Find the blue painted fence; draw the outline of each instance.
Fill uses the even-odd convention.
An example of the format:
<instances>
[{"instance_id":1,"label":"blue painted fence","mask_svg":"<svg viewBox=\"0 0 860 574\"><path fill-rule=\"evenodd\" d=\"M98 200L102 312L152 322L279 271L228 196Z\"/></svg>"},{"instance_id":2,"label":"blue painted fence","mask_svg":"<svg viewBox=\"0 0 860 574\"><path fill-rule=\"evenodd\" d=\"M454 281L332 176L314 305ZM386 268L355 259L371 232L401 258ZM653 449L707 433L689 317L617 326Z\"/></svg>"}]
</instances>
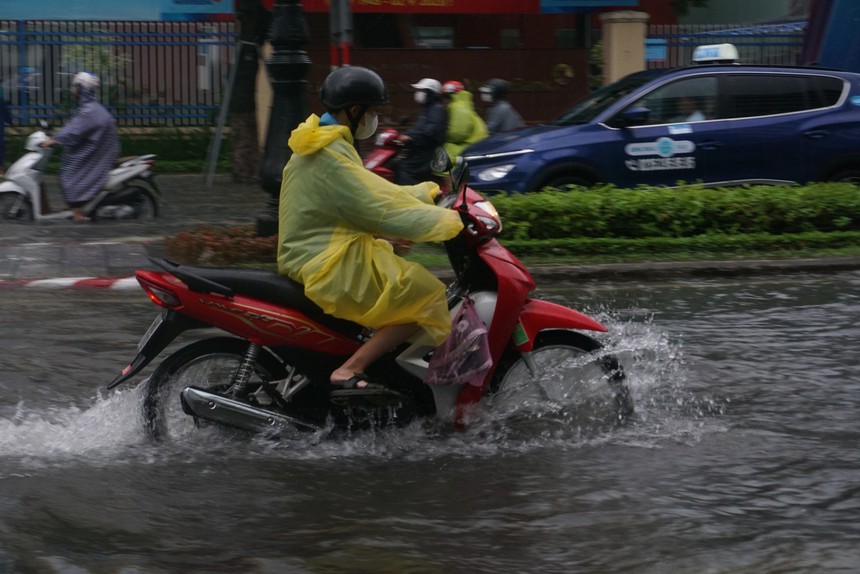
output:
<instances>
[{"instance_id":1,"label":"blue painted fence","mask_svg":"<svg viewBox=\"0 0 860 574\"><path fill-rule=\"evenodd\" d=\"M802 64L801 59L806 21L792 21L786 22L751 25L649 25L646 49L647 64L649 68L664 68L691 65L693 51L697 46L709 44L732 43L738 48L740 63L772 65L795 65Z\"/></svg>"},{"instance_id":2,"label":"blue painted fence","mask_svg":"<svg viewBox=\"0 0 860 574\"><path fill-rule=\"evenodd\" d=\"M112 110L120 126L214 126L235 51L237 39L233 23L167 22L0 21L0 85L19 125L26 125L44 118L56 124L71 111L70 82L75 73L82 70L94 71L102 78L100 100Z\"/></svg>"}]
</instances>

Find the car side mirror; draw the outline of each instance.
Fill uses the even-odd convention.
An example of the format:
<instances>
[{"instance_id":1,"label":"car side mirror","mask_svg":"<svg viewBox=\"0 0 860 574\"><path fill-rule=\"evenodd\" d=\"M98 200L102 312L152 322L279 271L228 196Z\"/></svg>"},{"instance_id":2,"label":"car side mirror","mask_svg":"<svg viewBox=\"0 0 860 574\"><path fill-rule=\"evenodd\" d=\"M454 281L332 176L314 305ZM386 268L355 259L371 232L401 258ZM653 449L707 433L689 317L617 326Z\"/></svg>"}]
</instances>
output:
<instances>
[{"instance_id":1,"label":"car side mirror","mask_svg":"<svg viewBox=\"0 0 860 574\"><path fill-rule=\"evenodd\" d=\"M642 106L633 106L622 111L616 118L616 125L619 127L629 127L645 125L649 120L651 115L651 111L649 108Z\"/></svg>"}]
</instances>

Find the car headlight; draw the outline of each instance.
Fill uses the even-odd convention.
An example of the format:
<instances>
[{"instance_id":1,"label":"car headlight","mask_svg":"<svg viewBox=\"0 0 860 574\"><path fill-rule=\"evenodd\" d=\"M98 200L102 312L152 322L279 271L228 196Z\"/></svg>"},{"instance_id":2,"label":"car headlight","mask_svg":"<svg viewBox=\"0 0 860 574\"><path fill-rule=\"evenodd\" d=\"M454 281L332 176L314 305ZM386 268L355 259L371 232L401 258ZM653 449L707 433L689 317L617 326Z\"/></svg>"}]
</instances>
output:
<instances>
[{"instance_id":1,"label":"car headlight","mask_svg":"<svg viewBox=\"0 0 860 574\"><path fill-rule=\"evenodd\" d=\"M481 171L477 175L478 179L482 181L489 182L498 180L506 176L515 166L515 164L504 164L491 167Z\"/></svg>"}]
</instances>

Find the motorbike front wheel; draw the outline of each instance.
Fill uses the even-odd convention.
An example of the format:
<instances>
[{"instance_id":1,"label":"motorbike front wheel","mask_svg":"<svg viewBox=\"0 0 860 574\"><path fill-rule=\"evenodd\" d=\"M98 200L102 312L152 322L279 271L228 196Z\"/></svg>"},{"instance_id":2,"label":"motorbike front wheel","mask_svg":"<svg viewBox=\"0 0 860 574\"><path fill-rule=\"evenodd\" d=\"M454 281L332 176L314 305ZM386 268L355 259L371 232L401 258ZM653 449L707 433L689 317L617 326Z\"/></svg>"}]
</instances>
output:
<instances>
[{"instance_id":1,"label":"motorbike front wheel","mask_svg":"<svg viewBox=\"0 0 860 574\"><path fill-rule=\"evenodd\" d=\"M22 221L27 222L33 220L33 207L29 200L21 193L11 192L0 192L0 220L9 221Z\"/></svg>"},{"instance_id":2,"label":"motorbike front wheel","mask_svg":"<svg viewBox=\"0 0 860 574\"><path fill-rule=\"evenodd\" d=\"M634 412L632 397L625 382L625 373L614 356L601 353L602 345L597 341L580 333L559 330L541 333L536 340L533 351L525 355L511 352L503 358L491 383L492 401L503 410L512 412L532 409L539 411L548 405L577 412L594 420L598 419L614 424L624 423Z\"/></svg>"},{"instance_id":3,"label":"motorbike front wheel","mask_svg":"<svg viewBox=\"0 0 860 574\"><path fill-rule=\"evenodd\" d=\"M248 345L246 340L224 337L217 337L192 343L180 349L165 359L144 383L143 412L145 427L154 439L178 439L195 431L197 425L194 419L183 411L180 394L186 387L193 386L217 392L225 392L230 386L234 375L243 361ZM262 382L280 379L286 376L284 367L278 359L264 350L255 359L248 384L251 389Z\"/></svg>"}]
</instances>

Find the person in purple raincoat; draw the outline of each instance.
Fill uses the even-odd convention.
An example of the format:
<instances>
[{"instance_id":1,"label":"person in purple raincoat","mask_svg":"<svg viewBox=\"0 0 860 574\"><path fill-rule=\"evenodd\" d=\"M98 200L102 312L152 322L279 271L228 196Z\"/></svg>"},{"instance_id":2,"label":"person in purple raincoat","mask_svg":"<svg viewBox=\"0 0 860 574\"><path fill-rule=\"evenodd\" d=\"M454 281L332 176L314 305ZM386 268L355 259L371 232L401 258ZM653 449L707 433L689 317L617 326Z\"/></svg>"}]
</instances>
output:
<instances>
[{"instance_id":1,"label":"person in purple raincoat","mask_svg":"<svg viewBox=\"0 0 860 574\"><path fill-rule=\"evenodd\" d=\"M13 118L5 98L2 85L0 85L0 175L5 174L5 125L7 124L11 126Z\"/></svg>"},{"instance_id":2,"label":"person in purple raincoat","mask_svg":"<svg viewBox=\"0 0 860 574\"><path fill-rule=\"evenodd\" d=\"M84 221L88 219L81 208L106 186L109 174L119 156L120 144L116 122L109 112L98 100L95 93L100 85L100 80L96 75L88 72L80 72L73 78L72 93L78 100L78 105L69 122L42 144L46 148L58 143L64 147L59 169L59 184L64 197L72 212L74 221Z\"/></svg>"}]
</instances>

